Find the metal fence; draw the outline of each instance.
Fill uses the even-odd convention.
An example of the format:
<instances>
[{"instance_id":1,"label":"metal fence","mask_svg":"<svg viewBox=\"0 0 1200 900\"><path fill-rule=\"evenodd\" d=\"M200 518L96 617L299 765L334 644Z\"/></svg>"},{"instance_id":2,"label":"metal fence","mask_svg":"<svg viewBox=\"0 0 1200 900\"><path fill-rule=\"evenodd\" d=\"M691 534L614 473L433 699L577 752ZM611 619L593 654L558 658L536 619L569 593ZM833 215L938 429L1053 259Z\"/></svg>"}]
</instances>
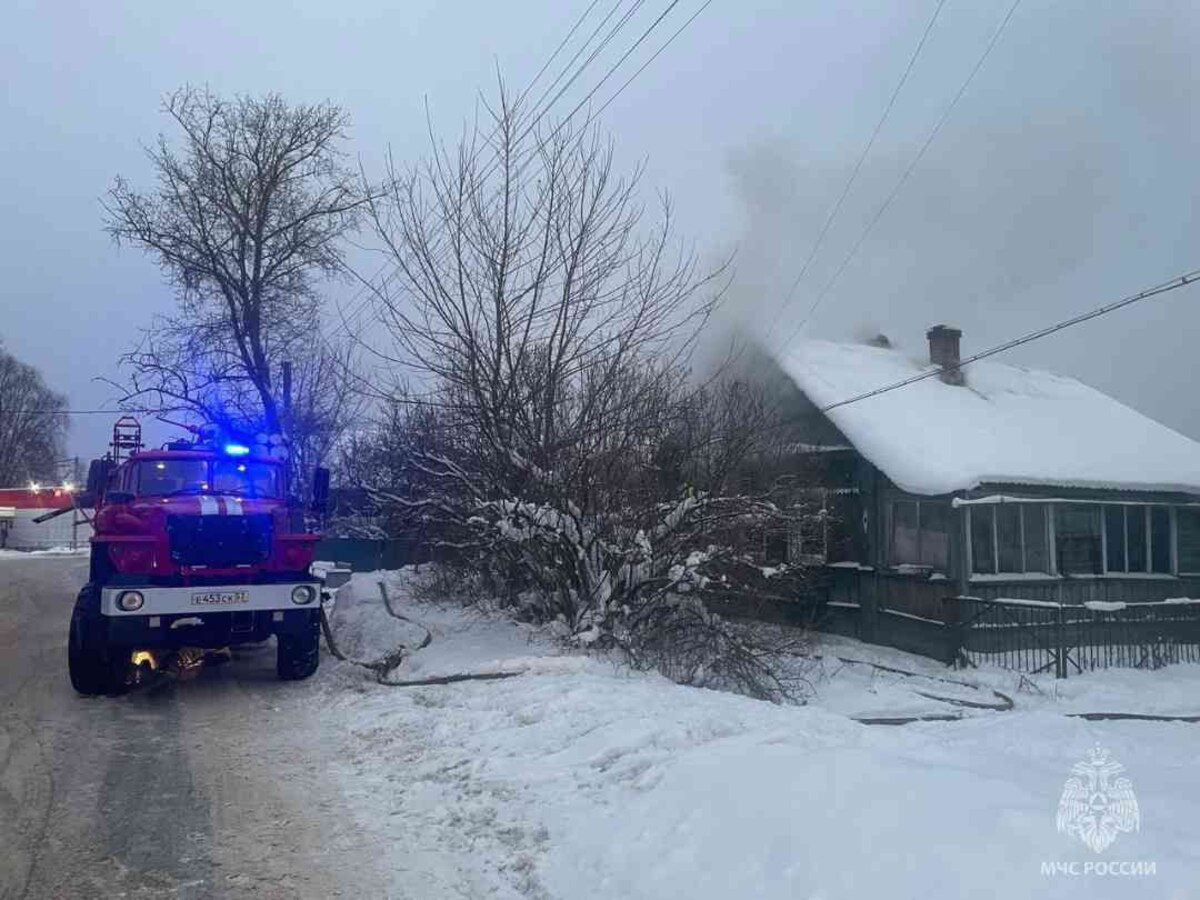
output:
<instances>
[{"instance_id":1,"label":"metal fence","mask_svg":"<svg viewBox=\"0 0 1200 900\"><path fill-rule=\"evenodd\" d=\"M1200 662L1200 602L1186 600L1139 603L1090 603L1076 605L1039 601L958 597L946 600L943 619L948 643L947 661L972 665L987 663L1029 673L1050 672L1061 678L1093 669L1112 667L1157 668L1171 663Z\"/></svg>"},{"instance_id":2,"label":"metal fence","mask_svg":"<svg viewBox=\"0 0 1200 900\"><path fill-rule=\"evenodd\" d=\"M55 548L86 548L92 533L91 525L73 512L39 523L33 520L51 510L41 509L17 509L9 519L6 526L0 525L7 530L0 543L4 548L20 550L41 550Z\"/></svg>"},{"instance_id":3,"label":"metal fence","mask_svg":"<svg viewBox=\"0 0 1200 900\"><path fill-rule=\"evenodd\" d=\"M348 564L356 572L386 569L397 569L410 564L428 562L430 558L428 549L411 540L401 539L374 539L325 537L316 545L316 559Z\"/></svg>"}]
</instances>

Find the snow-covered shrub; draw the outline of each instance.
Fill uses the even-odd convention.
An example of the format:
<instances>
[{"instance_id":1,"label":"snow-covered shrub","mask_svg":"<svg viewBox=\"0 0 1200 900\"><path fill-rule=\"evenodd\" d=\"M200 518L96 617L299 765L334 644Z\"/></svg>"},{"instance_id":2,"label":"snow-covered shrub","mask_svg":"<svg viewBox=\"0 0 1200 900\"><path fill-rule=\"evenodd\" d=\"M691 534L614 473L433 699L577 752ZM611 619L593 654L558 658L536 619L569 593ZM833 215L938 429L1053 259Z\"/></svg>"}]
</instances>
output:
<instances>
[{"instance_id":1,"label":"snow-covered shrub","mask_svg":"<svg viewBox=\"0 0 1200 900\"><path fill-rule=\"evenodd\" d=\"M491 596L529 620L562 622L578 645L622 650L637 665L655 665L682 681L710 684L715 677L766 697L778 694L760 676L744 677L760 658L708 608L709 600L763 588L763 535L790 531L809 514L800 491L774 468L783 433L774 407L755 386L718 372L701 383L687 367L688 351L717 299L717 273L700 274L694 257L674 249L667 205L658 224L645 229L634 178L622 180L613 169L612 149L590 130L528 128L519 104L502 95L493 121L471 134L455 154L437 145L432 161L388 178L389 195L372 205L375 227L394 264L393 291L378 292L380 319L396 345L385 357L406 360L416 369L423 392L391 396L378 431L358 437L356 478L392 527L426 543L447 572L463 572ZM802 598L808 573L798 564L767 587L789 603Z\"/></svg>"}]
</instances>

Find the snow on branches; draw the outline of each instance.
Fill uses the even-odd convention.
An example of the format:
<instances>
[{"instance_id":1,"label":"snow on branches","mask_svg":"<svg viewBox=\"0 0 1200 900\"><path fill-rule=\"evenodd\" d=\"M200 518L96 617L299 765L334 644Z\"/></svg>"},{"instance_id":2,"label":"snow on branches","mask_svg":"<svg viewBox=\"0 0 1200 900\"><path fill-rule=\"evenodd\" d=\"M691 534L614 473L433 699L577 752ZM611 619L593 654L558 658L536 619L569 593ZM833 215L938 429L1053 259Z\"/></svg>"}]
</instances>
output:
<instances>
[{"instance_id":1,"label":"snow on branches","mask_svg":"<svg viewBox=\"0 0 1200 900\"><path fill-rule=\"evenodd\" d=\"M807 513L789 482L771 468L781 435L775 409L753 385L718 374L699 384L688 367L688 355L719 294L720 271L704 274L672 238L669 204L651 224L637 199L637 174L623 179L614 169L612 148L592 130L561 127L544 133L503 89L491 120L470 133L456 152L436 143L428 163L390 173L388 196L372 201L372 220L396 274L375 296L379 318L395 344L386 357L407 360L426 389L419 401L396 395L379 430L360 441L357 465L347 466L393 527L419 536L445 565L458 567L529 619L560 620L578 644L622 649L638 664L655 664L684 680L702 680L719 671L752 694L776 694L761 657L707 609L707 601L762 587L761 558L766 534L792 531ZM801 596L807 575L803 566L791 566L771 582L775 594Z\"/></svg>"}]
</instances>

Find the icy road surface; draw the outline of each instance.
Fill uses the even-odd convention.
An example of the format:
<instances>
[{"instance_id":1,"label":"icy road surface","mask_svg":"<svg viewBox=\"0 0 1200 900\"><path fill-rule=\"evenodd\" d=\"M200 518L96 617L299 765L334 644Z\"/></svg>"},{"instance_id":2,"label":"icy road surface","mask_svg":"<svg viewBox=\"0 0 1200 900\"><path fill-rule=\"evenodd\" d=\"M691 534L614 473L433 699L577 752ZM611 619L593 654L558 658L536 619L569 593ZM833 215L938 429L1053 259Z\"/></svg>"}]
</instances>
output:
<instances>
[{"instance_id":1,"label":"icy road surface","mask_svg":"<svg viewBox=\"0 0 1200 900\"><path fill-rule=\"evenodd\" d=\"M0 898L104 898L379 897L389 893L379 864L396 856L396 848L383 849L351 816L344 797L326 777L337 744L323 739L316 683L289 685L275 681L272 644L245 652L239 661L204 671L198 679L116 699L77 697L64 671L66 629L75 593L87 574L85 557L0 560Z\"/></svg>"}]
</instances>

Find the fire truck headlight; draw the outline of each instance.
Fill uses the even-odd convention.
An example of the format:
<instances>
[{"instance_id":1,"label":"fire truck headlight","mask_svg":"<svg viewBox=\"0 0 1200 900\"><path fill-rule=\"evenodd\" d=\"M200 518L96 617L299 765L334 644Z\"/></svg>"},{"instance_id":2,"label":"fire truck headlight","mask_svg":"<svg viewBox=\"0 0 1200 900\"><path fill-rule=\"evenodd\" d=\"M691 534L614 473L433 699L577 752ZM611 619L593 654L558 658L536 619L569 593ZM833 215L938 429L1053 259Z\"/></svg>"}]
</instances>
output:
<instances>
[{"instance_id":1,"label":"fire truck headlight","mask_svg":"<svg viewBox=\"0 0 1200 900\"><path fill-rule=\"evenodd\" d=\"M309 585L297 585L292 589L291 596L292 601L299 605L304 605L310 603L315 599L316 593L313 587Z\"/></svg>"},{"instance_id":2,"label":"fire truck headlight","mask_svg":"<svg viewBox=\"0 0 1200 900\"><path fill-rule=\"evenodd\" d=\"M144 595L138 591L125 591L120 594L117 599L117 606L124 611L135 611L141 608L144 604Z\"/></svg>"}]
</instances>

